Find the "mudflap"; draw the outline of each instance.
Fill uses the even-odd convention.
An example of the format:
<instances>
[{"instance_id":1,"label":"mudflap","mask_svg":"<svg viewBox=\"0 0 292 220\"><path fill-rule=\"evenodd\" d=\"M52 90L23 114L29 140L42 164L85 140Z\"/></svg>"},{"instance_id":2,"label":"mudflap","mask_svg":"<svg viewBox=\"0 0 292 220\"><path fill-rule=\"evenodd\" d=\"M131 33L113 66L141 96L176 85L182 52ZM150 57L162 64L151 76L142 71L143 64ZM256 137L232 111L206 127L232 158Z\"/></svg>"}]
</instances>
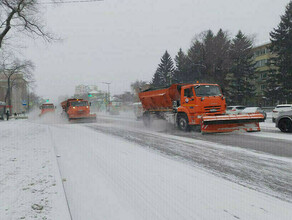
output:
<instances>
[{"instance_id":1,"label":"mudflap","mask_svg":"<svg viewBox=\"0 0 292 220\"><path fill-rule=\"evenodd\" d=\"M209 116L203 116L202 118L201 131L203 134L206 133L220 133L237 131L241 130L249 132L256 132L261 131L259 124L259 122L263 122L264 120L264 115L259 113L249 113L251 114L233 115Z\"/></svg>"}]
</instances>

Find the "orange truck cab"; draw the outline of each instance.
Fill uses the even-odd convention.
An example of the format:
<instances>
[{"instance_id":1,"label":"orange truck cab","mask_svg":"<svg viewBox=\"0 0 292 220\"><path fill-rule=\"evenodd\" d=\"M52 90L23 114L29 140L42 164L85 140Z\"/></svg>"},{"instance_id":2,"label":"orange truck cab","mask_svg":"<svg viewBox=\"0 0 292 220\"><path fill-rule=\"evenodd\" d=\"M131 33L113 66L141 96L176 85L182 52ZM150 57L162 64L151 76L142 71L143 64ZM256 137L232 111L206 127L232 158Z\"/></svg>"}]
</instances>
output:
<instances>
[{"instance_id":1,"label":"orange truck cab","mask_svg":"<svg viewBox=\"0 0 292 220\"><path fill-rule=\"evenodd\" d=\"M252 114L237 116L226 115L226 101L219 84L209 84L204 83L200 84L174 84L167 88L161 89L147 90L138 94L144 110L143 117L144 125L149 126L151 115L155 115L161 118L165 118L170 117L174 118L177 125L181 130L188 130L192 126L196 125L201 127L201 131L206 133L221 132L227 132L248 127L249 130L260 131L258 122L263 120L262 114ZM250 124L247 127L246 124Z\"/></svg>"},{"instance_id":2,"label":"orange truck cab","mask_svg":"<svg viewBox=\"0 0 292 220\"><path fill-rule=\"evenodd\" d=\"M40 116L45 114L49 112L55 112L55 108L54 104L50 103L44 103L46 104L42 104L40 107L41 111Z\"/></svg>"},{"instance_id":3,"label":"orange truck cab","mask_svg":"<svg viewBox=\"0 0 292 220\"><path fill-rule=\"evenodd\" d=\"M67 116L69 121L71 120L86 119L92 120L96 120L96 114L90 114L90 105L87 100L79 99L69 99L61 103L63 109Z\"/></svg>"}]
</instances>

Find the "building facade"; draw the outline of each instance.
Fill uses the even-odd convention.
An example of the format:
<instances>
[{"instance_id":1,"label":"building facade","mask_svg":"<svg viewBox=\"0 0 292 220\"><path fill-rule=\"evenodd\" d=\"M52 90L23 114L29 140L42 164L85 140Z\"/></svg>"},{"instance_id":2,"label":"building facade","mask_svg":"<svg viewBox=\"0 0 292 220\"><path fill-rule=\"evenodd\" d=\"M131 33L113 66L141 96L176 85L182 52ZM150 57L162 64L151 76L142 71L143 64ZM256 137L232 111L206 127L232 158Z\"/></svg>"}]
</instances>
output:
<instances>
[{"instance_id":1,"label":"building facade","mask_svg":"<svg viewBox=\"0 0 292 220\"><path fill-rule=\"evenodd\" d=\"M276 56L268 49L271 45L271 43L267 43L254 47L253 49L254 55L255 69L256 67L255 73L256 77L255 82L256 89L255 102L257 105L261 105L265 106L266 104L265 94L264 94L266 87L266 79L267 79L270 68L268 63L269 59Z\"/></svg>"},{"instance_id":2,"label":"building facade","mask_svg":"<svg viewBox=\"0 0 292 220\"><path fill-rule=\"evenodd\" d=\"M21 74L16 74L11 77L11 104L10 109L11 113L21 113L26 112L27 108L28 101L28 95L27 82L23 79L23 75ZM5 102L5 97L7 93L7 89L8 87L7 82L7 78L4 74L0 74L0 101ZM8 100L6 100L6 105L9 105Z\"/></svg>"}]
</instances>

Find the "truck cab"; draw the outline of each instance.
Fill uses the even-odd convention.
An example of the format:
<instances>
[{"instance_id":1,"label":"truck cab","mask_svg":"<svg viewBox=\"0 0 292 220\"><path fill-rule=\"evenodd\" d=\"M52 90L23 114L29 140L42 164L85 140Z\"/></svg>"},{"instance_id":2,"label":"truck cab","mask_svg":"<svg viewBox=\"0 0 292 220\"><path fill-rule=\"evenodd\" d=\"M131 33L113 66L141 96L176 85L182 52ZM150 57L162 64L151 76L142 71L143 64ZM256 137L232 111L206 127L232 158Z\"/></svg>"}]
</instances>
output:
<instances>
[{"instance_id":1,"label":"truck cab","mask_svg":"<svg viewBox=\"0 0 292 220\"><path fill-rule=\"evenodd\" d=\"M188 123L191 125L197 125L201 123L201 119L202 115L212 116L213 115L220 115L225 114L226 110L226 102L219 85L215 84L193 84L191 85L186 85L181 87L180 96L180 104L177 108L177 113L185 113L188 117Z\"/></svg>"},{"instance_id":2,"label":"truck cab","mask_svg":"<svg viewBox=\"0 0 292 220\"><path fill-rule=\"evenodd\" d=\"M90 109L89 104L87 100L79 99L73 99L69 101L68 100L65 111L67 112L67 114L73 117L76 117L85 115L89 115L90 113Z\"/></svg>"},{"instance_id":3,"label":"truck cab","mask_svg":"<svg viewBox=\"0 0 292 220\"><path fill-rule=\"evenodd\" d=\"M40 116L45 114L49 112L55 112L55 108L54 104L50 103L45 103L47 104L42 104L40 107L41 111Z\"/></svg>"}]
</instances>

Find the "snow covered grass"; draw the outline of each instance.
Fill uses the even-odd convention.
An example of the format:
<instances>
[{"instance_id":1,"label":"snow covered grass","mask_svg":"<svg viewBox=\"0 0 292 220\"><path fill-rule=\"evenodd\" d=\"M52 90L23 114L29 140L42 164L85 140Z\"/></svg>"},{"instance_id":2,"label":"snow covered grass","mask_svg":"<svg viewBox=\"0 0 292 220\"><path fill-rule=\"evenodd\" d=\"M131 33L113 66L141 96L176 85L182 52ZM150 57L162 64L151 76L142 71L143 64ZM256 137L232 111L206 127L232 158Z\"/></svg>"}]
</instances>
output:
<instances>
[{"instance_id":1,"label":"snow covered grass","mask_svg":"<svg viewBox=\"0 0 292 220\"><path fill-rule=\"evenodd\" d=\"M60 176L58 169L50 135L47 126L28 123L27 121L13 120L15 121L3 122L0 123L0 220L21 219L69 219L69 218Z\"/></svg>"}]
</instances>

